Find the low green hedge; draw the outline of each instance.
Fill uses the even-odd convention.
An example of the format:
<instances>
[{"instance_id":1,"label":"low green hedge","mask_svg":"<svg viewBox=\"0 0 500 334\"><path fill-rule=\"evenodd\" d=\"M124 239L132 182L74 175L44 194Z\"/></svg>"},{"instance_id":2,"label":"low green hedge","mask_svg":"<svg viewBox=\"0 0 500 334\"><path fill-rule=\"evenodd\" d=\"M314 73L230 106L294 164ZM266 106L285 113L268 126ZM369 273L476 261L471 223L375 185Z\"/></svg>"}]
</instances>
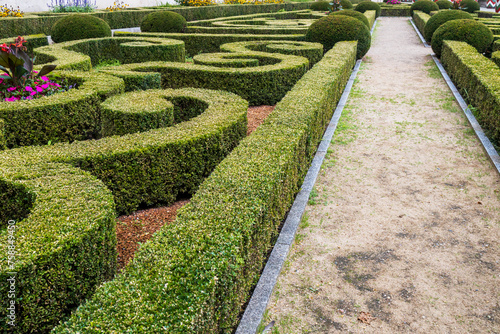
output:
<instances>
[{"instance_id":1,"label":"low green hedge","mask_svg":"<svg viewBox=\"0 0 500 334\"><path fill-rule=\"evenodd\" d=\"M413 12L413 19L416 26L422 35L423 36L424 35L425 27L425 26L427 22L430 18L431 16L421 11L416 10L414 11Z\"/></svg>"},{"instance_id":2,"label":"low green hedge","mask_svg":"<svg viewBox=\"0 0 500 334\"><path fill-rule=\"evenodd\" d=\"M491 58L500 68L500 51L496 51L492 53Z\"/></svg>"},{"instance_id":3,"label":"low green hedge","mask_svg":"<svg viewBox=\"0 0 500 334\"><path fill-rule=\"evenodd\" d=\"M303 57L282 54L284 50L275 50L282 53L272 53L253 51L248 51L212 54L212 57L224 57L260 59L262 65L257 67L236 68L199 65L189 63L157 62L124 65L110 68L103 68L102 72L122 77L126 75L131 76L135 73L138 80L149 72L157 72L161 74L161 82L162 88L173 88L190 87L226 90L237 94L249 101L250 105L272 105L279 101L293 86L307 70L309 66L309 61ZM246 42L239 42L234 44L244 46ZM281 40L282 44L287 42ZM271 40L270 44L275 44Z\"/></svg>"},{"instance_id":4,"label":"low green hedge","mask_svg":"<svg viewBox=\"0 0 500 334\"><path fill-rule=\"evenodd\" d=\"M194 7L177 7L171 8L167 7L149 8L132 8L120 11L111 12L104 10L98 10L92 13L87 14L103 19L110 25L111 29L127 28L140 26L143 18L148 14L158 10L163 10L167 9L178 13L189 21L222 17L260 13L276 12L282 9L288 11L308 9L310 5L309 1L300 3L273 4L251 5L225 5ZM18 35L51 34L51 28L57 20L63 16L68 15L67 13L59 13L43 12L41 13L25 13L23 18L7 17L0 18L0 30L2 33L2 37L17 37Z\"/></svg>"},{"instance_id":5,"label":"low green hedge","mask_svg":"<svg viewBox=\"0 0 500 334\"><path fill-rule=\"evenodd\" d=\"M483 56L472 46L464 42L454 41L444 41L441 56L441 61L455 84L464 96L468 96L469 102L477 109L476 117L483 128L487 132L489 137L496 145L500 145L500 68L491 60Z\"/></svg>"},{"instance_id":6,"label":"low green hedge","mask_svg":"<svg viewBox=\"0 0 500 334\"><path fill-rule=\"evenodd\" d=\"M58 74L72 83L77 83L78 87L68 91L32 100L24 100L13 102L0 102L0 119L4 120L4 140L8 148L32 145L44 145L50 142L68 142L99 137L100 127L100 102L110 96L123 92L125 85L122 79L98 73L82 72L56 71L51 74Z\"/></svg>"},{"instance_id":7,"label":"low green hedge","mask_svg":"<svg viewBox=\"0 0 500 334\"><path fill-rule=\"evenodd\" d=\"M400 17L411 16L410 11L410 7L409 5L401 4L402 5L397 5L381 6L381 12L380 16L391 17Z\"/></svg>"},{"instance_id":8,"label":"low green hedge","mask_svg":"<svg viewBox=\"0 0 500 334\"><path fill-rule=\"evenodd\" d=\"M356 57L356 42L339 42L310 70L278 104L275 110L259 128L242 142L215 170L204 182L189 204L180 210L175 223L164 227L136 253L134 260L116 279L101 286L93 297L76 311L67 322L54 329L53 334L86 333L210 333L231 332L237 323L238 316L256 282L279 226L288 211L304 177L323 132L348 79Z\"/></svg>"},{"instance_id":9,"label":"low green hedge","mask_svg":"<svg viewBox=\"0 0 500 334\"><path fill-rule=\"evenodd\" d=\"M13 196L2 198L0 211L5 213L13 205L18 208L23 204L24 211L19 213L18 229L15 236L18 255L14 267L9 268L7 254L7 233L1 235L1 278L5 283L10 271L17 271L16 299L17 305L16 333L48 332L51 328L66 317L71 310L93 294L96 286L113 277L116 265L115 202L117 212L130 212L142 204L168 203L173 201L178 193L193 193L201 182L238 143L246 134L246 121L247 102L231 93L193 89L146 92L152 97L162 96L169 99L183 111L173 113L181 120L193 117L192 99L206 108L202 114L172 127L98 140L7 150L0 153L0 193L4 194L5 187L12 189ZM3 298L0 316L5 319L9 300ZM7 296L8 284L1 284L0 292ZM33 199L20 204L18 199L28 197ZM4 333L8 327L4 320L0 326ZM156 102L151 98L151 107Z\"/></svg>"},{"instance_id":10,"label":"low green hedge","mask_svg":"<svg viewBox=\"0 0 500 334\"><path fill-rule=\"evenodd\" d=\"M363 13L368 20L369 24L369 31L372 28L375 22L376 18L376 11L372 10L368 10Z\"/></svg>"},{"instance_id":11,"label":"low green hedge","mask_svg":"<svg viewBox=\"0 0 500 334\"><path fill-rule=\"evenodd\" d=\"M102 60L117 59L123 64L150 61L164 61L185 62L184 42L170 39L147 37L110 37L108 38L101 38L81 40L60 43L38 48L34 51L37 58L37 64L46 64L48 63L56 65L58 70L75 70L88 71Z\"/></svg>"},{"instance_id":12,"label":"low green hedge","mask_svg":"<svg viewBox=\"0 0 500 334\"><path fill-rule=\"evenodd\" d=\"M431 42L432 36L435 31L443 24L451 20L462 19L473 19L473 17L468 13L464 11L458 10L443 10L432 16L428 20L424 27L424 33L423 35L427 42Z\"/></svg>"},{"instance_id":13,"label":"low green hedge","mask_svg":"<svg viewBox=\"0 0 500 334\"><path fill-rule=\"evenodd\" d=\"M497 39L496 39L492 45L492 50L495 51L500 51L500 38L499 38ZM495 39L495 36L494 37Z\"/></svg>"},{"instance_id":14,"label":"low green hedge","mask_svg":"<svg viewBox=\"0 0 500 334\"><path fill-rule=\"evenodd\" d=\"M11 193L8 198L3 197L0 203L1 211L5 213L11 206L24 211L23 215L17 217L13 242L17 254L10 262L8 257L9 233L0 234L1 264L0 278L3 282L15 275L15 298L7 299L10 285L6 283L0 285L0 292L7 297L1 300L0 317L6 319L11 301L15 301L15 333L48 333L58 321L69 315L71 309L93 295L95 288L105 281L113 278L116 268L116 242L114 202L111 193L104 184L88 173L65 164L49 163L31 163L29 155L9 162L6 157L15 150L2 152L2 161L0 165L0 189L2 194ZM13 327L4 320L0 325L0 333L11 333ZM8 212L10 217L1 216L9 220L15 217L14 212ZM3 228L7 227L7 221L2 221Z\"/></svg>"},{"instance_id":15,"label":"low green hedge","mask_svg":"<svg viewBox=\"0 0 500 334\"><path fill-rule=\"evenodd\" d=\"M260 35L238 34L199 34L177 33L151 33L115 32L115 36L133 36L165 38L180 40L184 41L185 45L186 55L194 56L200 53L208 53L219 52L220 46L227 43L257 40L279 40L302 41L304 40L304 35Z\"/></svg>"}]
</instances>

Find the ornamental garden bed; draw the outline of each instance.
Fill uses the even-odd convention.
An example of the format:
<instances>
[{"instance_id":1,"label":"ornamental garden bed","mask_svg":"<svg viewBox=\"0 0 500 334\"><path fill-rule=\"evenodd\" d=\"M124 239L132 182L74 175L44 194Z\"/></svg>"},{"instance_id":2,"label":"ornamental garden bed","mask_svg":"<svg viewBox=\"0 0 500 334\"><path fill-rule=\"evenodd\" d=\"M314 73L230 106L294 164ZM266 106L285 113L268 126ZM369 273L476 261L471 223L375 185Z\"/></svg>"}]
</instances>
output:
<instances>
[{"instance_id":1,"label":"ornamental garden bed","mask_svg":"<svg viewBox=\"0 0 500 334\"><path fill-rule=\"evenodd\" d=\"M255 283L280 225L298 191L326 125L344 88L356 59L362 56L370 44L366 40L361 55L356 41L336 41L325 51L322 44L310 42L307 32L326 13L297 11L259 14L277 6L249 10L236 6L238 13L260 13L250 16L215 20L216 14L206 14L205 20L189 23L186 33L120 33L115 36L72 41L43 46L41 36L33 36L38 65L57 65L54 73L69 81L76 88L39 99L0 103L0 139L4 150L0 152L0 193L2 197L1 276L4 281L16 272L15 314L18 333L44 332L63 333L94 332L194 332L211 333L232 331ZM187 197L192 198L177 214L175 221L162 227L137 249L133 260L117 275L116 216L130 214L141 208L165 206ZM251 135L247 136L248 107L275 105L271 113ZM345 23L368 28L354 17L334 18ZM364 15L371 27L377 15L376 10L365 10ZM8 257L9 240L15 240L17 254L14 259ZM95 68L97 64L114 59L119 66ZM8 234L9 219L16 222L15 235ZM220 8L206 8L198 13L219 13ZM2 317L6 315L9 300L2 301ZM283 8L302 9L304 5L286 4ZM1 285L0 293L7 295L9 286ZM222 16L235 14L229 5ZM0 330L7 333L9 324L2 322ZM185 62L186 55L192 56L192 63ZM44 32L39 26L34 32Z\"/></svg>"}]
</instances>

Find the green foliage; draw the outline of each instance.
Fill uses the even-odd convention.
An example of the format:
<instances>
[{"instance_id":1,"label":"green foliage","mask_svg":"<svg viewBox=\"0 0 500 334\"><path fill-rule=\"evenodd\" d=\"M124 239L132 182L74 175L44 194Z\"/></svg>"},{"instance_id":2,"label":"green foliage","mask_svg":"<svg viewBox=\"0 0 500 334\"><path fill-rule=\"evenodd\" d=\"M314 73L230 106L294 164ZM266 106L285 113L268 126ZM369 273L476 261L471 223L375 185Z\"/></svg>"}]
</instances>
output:
<instances>
[{"instance_id":1,"label":"green foliage","mask_svg":"<svg viewBox=\"0 0 500 334\"><path fill-rule=\"evenodd\" d=\"M354 7L351 1L349 0L340 0L340 4L341 4L343 10L349 10L354 8Z\"/></svg>"},{"instance_id":2,"label":"green foliage","mask_svg":"<svg viewBox=\"0 0 500 334\"><path fill-rule=\"evenodd\" d=\"M441 11L431 16L427 22L424 27L424 32L423 34L427 42L430 42L433 34L437 28L441 26L445 22L458 19L474 19L471 15L467 13L462 11L452 10L448 10L446 11Z\"/></svg>"},{"instance_id":3,"label":"green foliage","mask_svg":"<svg viewBox=\"0 0 500 334\"><path fill-rule=\"evenodd\" d=\"M330 6L328 1L323 1L319 0L321 1L315 1L311 3L310 9L314 11L328 11L330 7Z\"/></svg>"},{"instance_id":4,"label":"green foliage","mask_svg":"<svg viewBox=\"0 0 500 334\"><path fill-rule=\"evenodd\" d=\"M376 17L379 17L381 12L381 7L377 3L369 1L363 1L359 3L355 8L356 11L363 13L370 10L375 10L376 12Z\"/></svg>"},{"instance_id":5,"label":"green foliage","mask_svg":"<svg viewBox=\"0 0 500 334\"><path fill-rule=\"evenodd\" d=\"M480 7L479 3L474 0L462 0L460 3L460 9L469 13L473 13L480 10Z\"/></svg>"},{"instance_id":6,"label":"green foliage","mask_svg":"<svg viewBox=\"0 0 500 334\"><path fill-rule=\"evenodd\" d=\"M56 21L51 30L51 37L53 41L57 43L81 39L104 37L111 37L111 30L109 25L103 20L87 14L73 14L71 15L67 15Z\"/></svg>"},{"instance_id":7,"label":"green foliage","mask_svg":"<svg viewBox=\"0 0 500 334\"><path fill-rule=\"evenodd\" d=\"M174 33L183 32L186 26L186 21L184 17L177 13L170 11L158 11L146 15L141 23L140 27L142 32L157 32Z\"/></svg>"},{"instance_id":8,"label":"green foliage","mask_svg":"<svg viewBox=\"0 0 500 334\"><path fill-rule=\"evenodd\" d=\"M468 103L472 104L477 110L476 117L481 126L488 134L489 139L497 146L500 144L500 119L498 116L500 113L500 68L491 60L483 56L472 46L466 43L457 41L445 41L443 44L441 60L452 80L464 96L468 96Z\"/></svg>"},{"instance_id":9,"label":"green foliage","mask_svg":"<svg viewBox=\"0 0 500 334\"><path fill-rule=\"evenodd\" d=\"M162 229L136 253L134 260L116 279L101 286L93 297L76 311L67 322L54 329L53 334L85 332L126 333L212 333L231 332L237 323L238 315L259 275L278 228L290 207L303 179L326 126L341 95L355 61L356 42L343 42L336 44L312 70L305 74L262 125L227 157L202 184L187 206L178 214L176 223Z\"/></svg>"},{"instance_id":10,"label":"green foliage","mask_svg":"<svg viewBox=\"0 0 500 334\"><path fill-rule=\"evenodd\" d=\"M450 1L448 0L440 0L436 1L437 6L438 4L439 9L451 9L452 7L452 5Z\"/></svg>"},{"instance_id":11,"label":"green foliage","mask_svg":"<svg viewBox=\"0 0 500 334\"><path fill-rule=\"evenodd\" d=\"M481 53L485 52L492 43L493 41L493 35L490 29L481 23L473 20L460 19L458 20L453 20L446 22L436 29L432 37L432 41L431 45L433 50L439 58L441 55L441 50L444 40L453 40L466 42L473 46Z\"/></svg>"},{"instance_id":12,"label":"green foliage","mask_svg":"<svg viewBox=\"0 0 500 334\"><path fill-rule=\"evenodd\" d=\"M371 27L367 17L364 14L354 10L343 10L341 11L336 12L329 14L332 15L344 15L349 16L355 18L359 20L366 25L368 29L371 29Z\"/></svg>"},{"instance_id":13,"label":"green foliage","mask_svg":"<svg viewBox=\"0 0 500 334\"><path fill-rule=\"evenodd\" d=\"M412 4L410 10L410 14L413 15L413 12L417 10L423 12L429 15L431 11L438 11L439 9L438 5L434 2L429 0L418 0Z\"/></svg>"},{"instance_id":14,"label":"green foliage","mask_svg":"<svg viewBox=\"0 0 500 334\"><path fill-rule=\"evenodd\" d=\"M423 12L419 11L414 11L413 14L413 19L416 26L422 35L424 34L425 25L426 25L431 16Z\"/></svg>"},{"instance_id":15,"label":"green foliage","mask_svg":"<svg viewBox=\"0 0 500 334\"><path fill-rule=\"evenodd\" d=\"M152 62L139 64L131 64L103 70L103 72L121 77L125 74L130 75L135 74L138 82L142 76L156 72L160 74L162 88L171 88L190 87L227 90L239 95L248 101L252 105L260 105L265 104L272 105L279 101L293 86L309 67L309 62L306 58L285 54L294 51L302 51L291 43L288 48L285 41L280 41L283 47L274 49L276 53L271 53L252 50L252 42L240 42L221 46L221 50L226 52L204 55L201 63L209 63L210 66L196 64L196 57L193 57L195 63ZM259 67L230 67L227 59L236 59L235 61L241 63L241 59L258 60ZM313 57L320 49L320 45L313 46L311 53L303 53L303 55L309 54ZM264 42L258 47L266 47ZM269 40L268 44L277 44ZM253 60L254 65L258 64Z\"/></svg>"},{"instance_id":16,"label":"green foliage","mask_svg":"<svg viewBox=\"0 0 500 334\"><path fill-rule=\"evenodd\" d=\"M15 147L33 145L44 145L49 142L72 141L99 137L99 127L100 101L109 96L123 92L124 88L123 80L98 73L72 72L66 72L58 71L57 74L73 83L78 84L78 88L38 99L17 101L13 103L0 103L0 118L4 119L5 135L5 141L8 147Z\"/></svg>"},{"instance_id":17,"label":"green foliage","mask_svg":"<svg viewBox=\"0 0 500 334\"><path fill-rule=\"evenodd\" d=\"M337 42L354 40L358 41L357 54L358 59L362 58L370 48L371 40L370 32L366 25L359 20L345 15L329 15L329 16L319 19L310 26L305 37L306 41L322 43L326 52L330 50Z\"/></svg>"},{"instance_id":18,"label":"green foliage","mask_svg":"<svg viewBox=\"0 0 500 334\"><path fill-rule=\"evenodd\" d=\"M500 68L500 51L496 51L494 52L493 52L491 56L491 60L494 61Z\"/></svg>"}]
</instances>

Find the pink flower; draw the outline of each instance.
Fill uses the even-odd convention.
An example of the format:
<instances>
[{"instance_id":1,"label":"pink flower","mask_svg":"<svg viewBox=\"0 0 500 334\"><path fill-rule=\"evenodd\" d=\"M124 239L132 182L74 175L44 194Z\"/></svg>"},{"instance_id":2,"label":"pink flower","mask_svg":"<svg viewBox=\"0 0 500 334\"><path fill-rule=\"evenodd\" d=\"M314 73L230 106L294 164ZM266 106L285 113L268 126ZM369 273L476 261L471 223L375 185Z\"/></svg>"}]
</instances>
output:
<instances>
[{"instance_id":1,"label":"pink flower","mask_svg":"<svg viewBox=\"0 0 500 334\"><path fill-rule=\"evenodd\" d=\"M46 83L40 86L44 89L46 89L50 86L48 85L50 84Z\"/></svg>"},{"instance_id":2,"label":"pink flower","mask_svg":"<svg viewBox=\"0 0 500 334\"><path fill-rule=\"evenodd\" d=\"M30 86L25 87L25 90L29 92L32 92L33 90L34 89Z\"/></svg>"},{"instance_id":3,"label":"pink flower","mask_svg":"<svg viewBox=\"0 0 500 334\"><path fill-rule=\"evenodd\" d=\"M41 87L37 86L36 89L38 93L39 91L39 93L43 92L43 89Z\"/></svg>"},{"instance_id":4,"label":"pink flower","mask_svg":"<svg viewBox=\"0 0 500 334\"><path fill-rule=\"evenodd\" d=\"M17 100L20 98L15 97L11 97L9 98L5 98L5 101L12 102Z\"/></svg>"},{"instance_id":5,"label":"pink flower","mask_svg":"<svg viewBox=\"0 0 500 334\"><path fill-rule=\"evenodd\" d=\"M31 100L32 98L33 97L29 96L24 99L28 100Z\"/></svg>"},{"instance_id":6,"label":"pink flower","mask_svg":"<svg viewBox=\"0 0 500 334\"><path fill-rule=\"evenodd\" d=\"M33 91L29 94L32 96L37 94L37 92L35 91Z\"/></svg>"},{"instance_id":7,"label":"pink flower","mask_svg":"<svg viewBox=\"0 0 500 334\"><path fill-rule=\"evenodd\" d=\"M40 79L43 81L49 81L49 78L45 76L41 76Z\"/></svg>"},{"instance_id":8,"label":"pink flower","mask_svg":"<svg viewBox=\"0 0 500 334\"><path fill-rule=\"evenodd\" d=\"M11 92L16 90L18 88L16 87L9 87L7 90Z\"/></svg>"}]
</instances>

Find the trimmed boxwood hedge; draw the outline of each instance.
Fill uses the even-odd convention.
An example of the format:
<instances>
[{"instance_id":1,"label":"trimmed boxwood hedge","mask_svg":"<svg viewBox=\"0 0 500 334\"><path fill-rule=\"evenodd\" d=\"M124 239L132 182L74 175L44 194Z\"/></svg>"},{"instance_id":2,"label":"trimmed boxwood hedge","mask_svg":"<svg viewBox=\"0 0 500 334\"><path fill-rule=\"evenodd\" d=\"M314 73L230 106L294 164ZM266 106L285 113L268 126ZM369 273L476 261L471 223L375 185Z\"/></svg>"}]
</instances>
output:
<instances>
[{"instance_id":1,"label":"trimmed boxwood hedge","mask_svg":"<svg viewBox=\"0 0 500 334\"><path fill-rule=\"evenodd\" d=\"M431 16L421 11L415 10L412 16L415 24L418 29L422 35L423 36L424 34L425 26Z\"/></svg>"},{"instance_id":2,"label":"trimmed boxwood hedge","mask_svg":"<svg viewBox=\"0 0 500 334\"><path fill-rule=\"evenodd\" d=\"M452 7L452 3L448 0L440 0L436 1L436 3L441 11L442 8L443 9L451 9Z\"/></svg>"},{"instance_id":3,"label":"trimmed boxwood hedge","mask_svg":"<svg viewBox=\"0 0 500 334\"><path fill-rule=\"evenodd\" d=\"M271 4L253 5L225 5L194 7L177 7L168 9L180 14L188 21L204 19L261 13L277 12L278 10L285 9L286 11L301 10L309 8L310 3L306 2L300 3ZM5 17L0 20L0 31L2 31L2 37L16 37L19 35L43 34L50 35L51 26L60 18L69 14L65 13L57 13L43 12L41 13L25 13L24 17L20 18L10 17ZM165 6L156 8L132 8L122 11L116 11L112 12L104 10L97 10L87 15L94 16L103 19L110 25L111 29L127 28L140 26L142 19L148 14L158 10L164 10Z\"/></svg>"},{"instance_id":4,"label":"trimmed boxwood hedge","mask_svg":"<svg viewBox=\"0 0 500 334\"><path fill-rule=\"evenodd\" d=\"M186 21L184 17L177 13L170 11L164 10L166 11L159 11L151 13L144 17L143 21L141 23L140 27L142 32L153 32L180 33L184 31L186 25Z\"/></svg>"},{"instance_id":5,"label":"trimmed boxwood hedge","mask_svg":"<svg viewBox=\"0 0 500 334\"><path fill-rule=\"evenodd\" d=\"M227 157L204 182L189 204L179 211L176 222L164 227L136 253L134 260L116 279L101 286L93 297L76 311L67 322L54 329L53 334L86 332L105 333L117 332L158 333L208 333L231 332L237 322L237 317L258 277L278 228L298 191L323 132L348 79L356 57L356 42L339 42L291 90L262 125Z\"/></svg>"},{"instance_id":6,"label":"trimmed boxwood hedge","mask_svg":"<svg viewBox=\"0 0 500 334\"><path fill-rule=\"evenodd\" d=\"M187 63L161 62L154 62L124 65L110 68L103 68L102 72L122 77L126 75L131 76L135 73L138 82L146 72L157 72L161 74L161 82L162 88L173 88L190 87L226 90L237 94L249 101L250 105L272 105L279 101L293 86L307 70L309 66L309 61L303 57L282 54L283 50L276 49L276 53L249 51L234 52L229 54L212 54L212 57L228 57L258 59L264 62L262 66L241 68L210 66ZM231 43L231 44L245 46L246 42ZM294 48L293 41L291 47ZM283 40L282 44L287 42ZM267 42L273 44L276 42Z\"/></svg>"},{"instance_id":7,"label":"trimmed boxwood hedge","mask_svg":"<svg viewBox=\"0 0 500 334\"><path fill-rule=\"evenodd\" d=\"M238 34L199 34L177 33L144 33L122 32L115 32L115 36L133 36L165 38L180 40L184 41L185 45L186 55L196 55L200 53L208 53L219 52L221 45L227 43L257 40L282 40L299 41L304 40L304 34L292 35L260 35Z\"/></svg>"},{"instance_id":8,"label":"trimmed boxwood hedge","mask_svg":"<svg viewBox=\"0 0 500 334\"><path fill-rule=\"evenodd\" d=\"M410 14L413 15L413 12L417 10L421 11L427 14L429 14L434 11L438 11L439 9L438 5L434 2L429 0L418 0L412 4L410 10Z\"/></svg>"},{"instance_id":9,"label":"trimmed boxwood hedge","mask_svg":"<svg viewBox=\"0 0 500 334\"><path fill-rule=\"evenodd\" d=\"M469 13L463 11L453 10L447 10L445 11L441 11L434 15L430 17L424 27L424 32L423 36L424 36L427 42L431 42L432 36L436 29L444 23L451 20L460 19L474 19Z\"/></svg>"},{"instance_id":10,"label":"trimmed boxwood hedge","mask_svg":"<svg viewBox=\"0 0 500 334\"><path fill-rule=\"evenodd\" d=\"M448 40L464 41L475 47L479 52L483 53L489 48L493 41L493 33L483 24L474 20L464 19L458 19L456 20L447 21L437 28L432 37L432 44L431 42L432 49L439 58L440 58L443 41Z\"/></svg>"},{"instance_id":11,"label":"trimmed boxwood hedge","mask_svg":"<svg viewBox=\"0 0 500 334\"><path fill-rule=\"evenodd\" d=\"M176 117L192 120L171 127L117 137L49 146L7 150L0 153L0 183L26 188L24 192L35 199L25 204L29 216L18 223L16 242L18 254L15 269L18 273L19 282L16 299L22 306L16 313L17 321L16 333L31 333L34 328L39 332L47 332L74 307L93 294L95 286L114 276L116 262L115 203L117 212L131 212L140 204L171 203L178 193L193 193L201 182L238 143L246 134L246 114L248 103L232 93L193 89L180 90L150 91L142 94L172 99L172 103L180 107ZM6 234L2 234L1 276L4 282L10 270L7 265ZM8 201L1 201L2 209L6 209L18 196L11 196ZM5 297L0 314L5 319L7 309ZM7 295L8 284L2 284L0 291ZM192 118L194 109L200 115ZM152 108L155 99L148 99ZM8 325L4 321L1 325L4 330Z\"/></svg>"},{"instance_id":12,"label":"trimmed boxwood hedge","mask_svg":"<svg viewBox=\"0 0 500 334\"><path fill-rule=\"evenodd\" d=\"M328 11L330 7L329 3L328 1L320 0L319 1L315 1L311 3L310 8L311 10L316 11Z\"/></svg>"},{"instance_id":13,"label":"trimmed boxwood hedge","mask_svg":"<svg viewBox=\"0 0 500 334\"><path fill-rule=\"evenodd\" d=\"M149 37L110 37L108 38L102 38L82 40L60 43L38 48L34 51L37 58L37 64L46 64L48 63L56 65L58 70L75 70L88 71L102 60L117 59L123 64L150 61L164 61L185 62L185 56L184 43L181 41L169 39Z\"/></svg>"},{"instance_id":14,"label":"trimmed boxwood hedge","mask_svg":"<svg viewBox=\"0 0 500 334\"><path fill-rule=\"evenodd\" d=\"M500 51L496 51L492 53L491 58L500 68Z\"/></svg>"},{"instance_id":15,"label":"trimmed boxwood hedge","mask_svg":"<svg viewBox=\"0 0 500 334\"><path fill-rule=\"evenodd\" d=\"M452 80L464 96L468 96L469 102L477 109L476 117L483 128L487 132L489 137L496 145L500 145L500 69L494 62L480 54L474 47L464 42L454 41L444 41L443 44L441 60Z\"/></svg>"},{"instance_id":16,"label":"trimmed boxwood hedge","mask_svg":"<svg viewBox=\"0 0 500 334\"><path fill-rule=\"evenodd\" d=\"M406 4L392 5L386 5L382 4L381 7L381 12L380 16L385 17L400 17L411 16L410 13L410 5Z\"/></svg>"},{"instance_id":17,"label":"trimmed boxwood hedge","mask_svg":"<svg viewBox=\"0 0 500 334\"><path fill-rule=\"evenodd\" d=\"M363 1L356 5L355 10L359 12L363 13L369 10L375 10L376 12L376 17L379 17L381 12L381 8L380 5L374 2L372 2L368 0L369 1Z\"/></svg>"},{"instance_id":18,"label":"trimmed boxwood hedge","mask_svg":"<svg viewBox=\"0 0 500 334\"><path fill-rule=\"evenodd\" d=\"M100 102L110 96L123 92L125 85L122 79L98 73L70 71L54 71L52 75L59 75L71 82L78 84L78 87L68 91L32 100L25 100L13 102L0 102L0 119L4 119L5 142L8 148L32 145L45 145L50 142L52 143L64 141L68 142L99 137L100 127Z\"/></svg>"},{"instance_id":19,"label":"trimmed boxwood hedge","mask_svg":"<svg viewBox=\"0 0 500 334\"><path fill-rule=\"evenodd\" d=\"M54 42L58 43L82 39L95 38L112 37L111 29L105 20L86 14L72 14L62 17L57 21L56 21L51 30L51 37Z\"/></svg>"},{"instance_id":20,"label":"trimmed boxwood hedge","mask_svg":"<svg viewBox=\"0 0 500 334\"><path fill-rule=\"evenodd\" d=\"M359 20L366 25L368 29L372 29L371 28L370 22L369 22L367 17L362 13L358 11L352 10L343 10L329 14L332 15L343 15L353 17Z\"/></svg>"}]
</instances>

